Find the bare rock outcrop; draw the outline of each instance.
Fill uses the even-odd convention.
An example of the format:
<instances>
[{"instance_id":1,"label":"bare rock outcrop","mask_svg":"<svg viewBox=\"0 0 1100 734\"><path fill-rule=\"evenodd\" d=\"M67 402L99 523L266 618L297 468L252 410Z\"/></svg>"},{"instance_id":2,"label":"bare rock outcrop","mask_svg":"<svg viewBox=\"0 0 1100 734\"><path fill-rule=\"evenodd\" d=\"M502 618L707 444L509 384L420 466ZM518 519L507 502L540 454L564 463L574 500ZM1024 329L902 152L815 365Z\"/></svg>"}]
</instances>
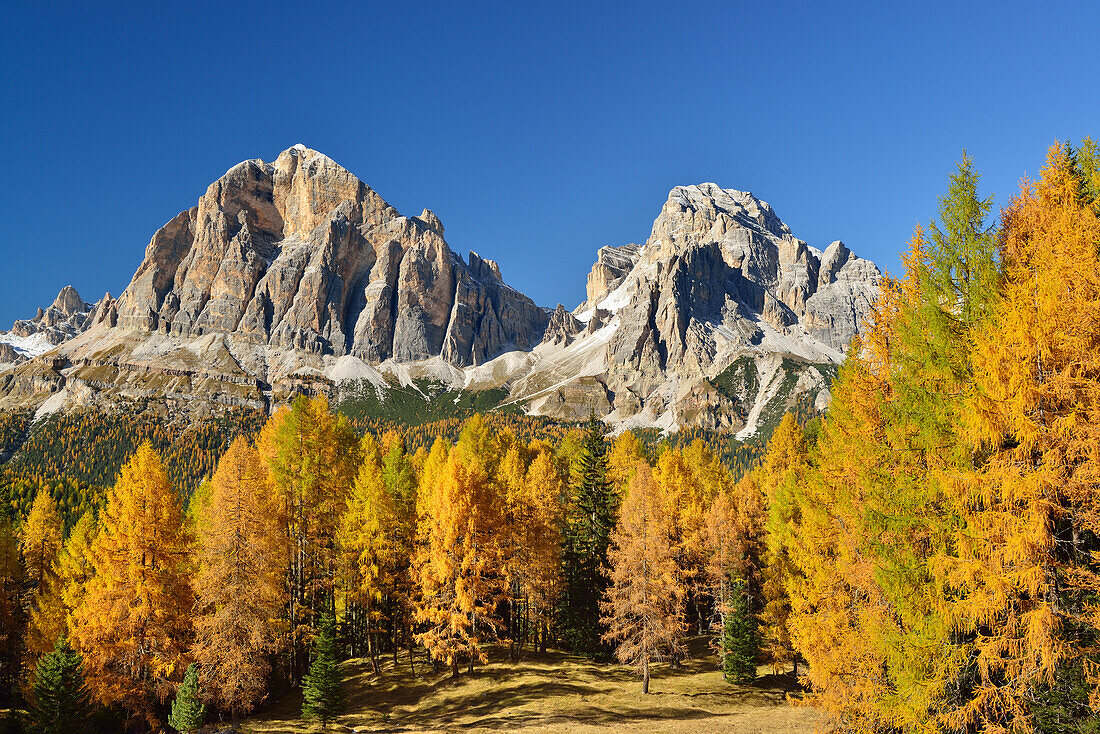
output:
<instances>
[{"instance_id":1,"label":"bare rock outcrop","mask_svg":"<svg viewBox=\"0 0 1100 734\"><path fill-rule=\"evenodd\" d=\"M0 330L0 364L19 364L52 348L84 332L92 324L98 304L87 304L73 286L65 286L48 308L39 308L34 318L15 321L8 333Z\"/></svg>"},{"instance_id":2,"label":"bare rock outcrop","mask_svg":"<svg viewBox=\"0 0 1100 734\"><path fill-rule=\"evenodd\" d=\"M567 345L571 343L576 335L585 329L585 324L568 311L559 303L551 316L542 338L542 342L557 345Z\"/></svg>"},{"instance_id":3,"label":"bare rock outcrop","mask_svg":"<svg viewBox=\"0 0 1100 734\"><path fill-rule=\"evenodd\" d=\"M9 365L20 364L27 361L28 357L22 352L16 350L10 343L4 342L0 342L0 364L7 364Z\"/></svg>"},{"instance_id":4,"label":"bare rock outcrop","mask_svg":"<svg viewBox=\"0 0 1100 734\"><path fill-rule=\"evenodd\" d=\"M553 414L562 411L544 396L548 383L562 396L571 382L561 377L573 369L586 384L595 376L605 388L611 408L610 420L623 425L655 425L665 428L691 424L753 432L765 404L795 403L803 393L812 402L828 385L815 365L836 365L868 316L882 277L877 267L836 241L823 252L796 238L768 204L749 193L708 183L672 188L644 246L602 247L589 276L587 298L572 314L587 325L561 357L549 352L517 386ZM713 381L742 357L763 362L753 369L767 370L768 383L758 380L732 397ZM554 334L553 344L569 343ZM747 406L755 401L762 404L754 411Z\"/></svg>"},{"instance_id":5,"label":"bare rock outcrop","mask_svg":"<svg viewBox=\"0 0 1100 734\"><path fill-rule=\"evenodd\" d=\"M114 307L117 328L193 337L220 332L250 343L338 356L353 355L373 363L385 360L411 361L438 356L457 366L477 365L513 348L525 349L537 344L549 317L531 301L504 284L496 264L471 253L469 264L451 252L443 237L444 227L436 215L427 209L418 217L404 217L356 177L324 155L299 145L282 152L273 164L254 159L236 165L209 187L196 206L178 215L153 236L140 267Z\"/></svg>"},{"instance_id":6,"label":"bare rock outcrop","mask_svg":"<svg viewBox=\"0 0 1100 734\"><path fill-rule=\"evenodd\" d=\"M597 251L597 259L588 276L586 288L587 300L581 307L594 306L618 286L632 269L637 260L640 247L634 243L620 246L603 246Z\"/></svg>"}]
</instances>

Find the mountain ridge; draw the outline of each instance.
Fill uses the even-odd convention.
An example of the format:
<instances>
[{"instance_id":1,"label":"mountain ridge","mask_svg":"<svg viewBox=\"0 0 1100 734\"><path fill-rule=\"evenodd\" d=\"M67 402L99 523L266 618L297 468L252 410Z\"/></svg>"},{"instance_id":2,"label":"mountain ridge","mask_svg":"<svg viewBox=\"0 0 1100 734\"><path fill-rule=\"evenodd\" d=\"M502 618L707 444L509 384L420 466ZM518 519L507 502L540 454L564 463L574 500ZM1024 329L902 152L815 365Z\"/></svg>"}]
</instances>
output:
<instances>
[{"instance_id":1,"label":"mountain ridge","mask_svg":"<svg viewBox=\"0 0 1100 734\"><path fill-rule=\"evenodd\" d=\"M28 406L46 411L136 397L164 399L172 410L205 412L227 404L270 409L298 392L334 392L344 383L365 382L378 391L428 378L461 390L504 390L507 403L534 414L573 420L594 411L619 427L703 425L752 433L751 416L772 385L756 382L757 395L728 396L713 383L738 360L749 356L760 376L798 371L798 391L784 400L828 401L828 365L835 365L867 316L882 274L838 241L820 251L795 237L767 203L746 192L707 183L673 187L644 245L602 246L588 275L585 301L572 310L543 308L504 282L498 264L471 251L466 260L447 246L442 222L427 208L417 217L403 216L358 178L325 155L299 144L284 151L271 163L252 158L228 169L198 200L155 232L130 283L120 295L86 305L70 287L36 319L36 349L18 348L15 331L0 335L0 365L17 352L0 373L0 406Z\"/></svg>"}]
</instances>

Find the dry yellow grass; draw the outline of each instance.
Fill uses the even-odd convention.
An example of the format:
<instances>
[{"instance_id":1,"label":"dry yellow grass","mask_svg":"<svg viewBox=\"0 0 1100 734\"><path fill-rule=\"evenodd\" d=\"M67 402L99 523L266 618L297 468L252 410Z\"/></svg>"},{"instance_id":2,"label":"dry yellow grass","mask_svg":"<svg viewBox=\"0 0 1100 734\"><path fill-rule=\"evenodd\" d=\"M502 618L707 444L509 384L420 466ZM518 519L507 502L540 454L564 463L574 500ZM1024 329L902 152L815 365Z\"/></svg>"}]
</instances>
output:
<instances>
[{"instance_id":1,"label":"dry yellow grass","mask_svg":"<svg viewBox=\"0 0 1100 734\"><path fill-rule=\"evenodd\" d=\"M790 705L785 696L792 682L790 676L765 675L753 686L730 685L722 679L713 655L705 655L705 640L694 640L695 659L687 661L680 671L658 665L648 697L642 694L639 679L625 666L598 664L556 651L541 655L527 653L518 665L507 662L505 651L494 650L490 662L453 682L446 673L435 674L418 658L418 676L412 676L405 656L396 669L388 660L379 675L372 674L368 660L357 660L346 663L348 710L329 731L338 732L378 732L521 731L533 734L609 731L643 732L654 734L701 732L708 734L771 732L779 734L811 734L823 721L815 710ZM243 723L242 730L256 734L298 734L319 730L299 719L300 698L294 696Z\"/></svg>"}]
</instances>

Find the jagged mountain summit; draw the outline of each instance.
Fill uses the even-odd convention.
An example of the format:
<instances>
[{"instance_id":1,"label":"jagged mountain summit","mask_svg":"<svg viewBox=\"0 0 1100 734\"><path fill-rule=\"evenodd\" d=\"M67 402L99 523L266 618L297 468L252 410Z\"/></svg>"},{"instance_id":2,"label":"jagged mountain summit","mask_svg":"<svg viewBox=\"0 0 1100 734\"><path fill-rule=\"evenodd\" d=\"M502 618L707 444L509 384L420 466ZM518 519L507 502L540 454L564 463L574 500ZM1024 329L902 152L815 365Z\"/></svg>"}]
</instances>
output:
<instances>
[{"instance_id":1,"label":"jagged mountain summit","mask_svg":"<svg viewBox=\"0 0 1100 734\"><path fill-rule=\"evenodd\" d=\"M238 164L211 186L197 204L157 231L134 278L119 298L111 322L119 328L192 338L210 334L231 334L243 342L338 356L351 355L369 362L421 360L437 356L456 366L479 364L509 349L528 349L540 341L548 316L529 299L504 285L497 265L472 253L468 264L451 252L443 238L443 224L427 209L418 217L402 217L376 193L328 157L299 145L284 151L272 165L256 159Z\"/></svg>"},{"instance_id":2,"label":"jagged mountain summit","mask_svg":"<svg viewBox=\"0 0 1100 734\"><path fill-rule=\"evenodd\" d=\"M616 424L673 429L684 424L731 428L753 434L764 410L782 411L804 398L820 406L827 402L831 372L870 311L882 275L872 262L857 257L838 240L821 252L794 237L768 204L749 194L709 183L673 188L645 244L601 248L587 282L587 300L573 312L577 330L565 349L543 345L511 390L535 412L577 418L594 404ZM563 383L560 376L577 374Z\"/></svg>"},{"instance_id":3,"label":"jagged mountain summit","mask_svg":"<svg viewBox=\"0 0 1100 734\"><path fill-rule=\"evenodd\" d=\"M65 286L47 309L39 308L35 317L23 320L16 320L9 332L0 331L0 366L23 363L82 333L92 324L100 310L112 301L109 293L96 304L85 303L73 286Z\"/></svg>"},{"instance_id":4,"label":"jagged mountain summit","mask_svg":"<svg viewBox=\"0 0 1100 734\"><path fill-rule=\"evenodd\" d=\"M389 388L434 382L462 390L504 389L507 402L533 413L569 418L586 417L592 409L618 425L675 428L684 425L723 426L751 434L768 404L826 400L830 372L869 311L881 277L877 268L836 241L822 252L795 238L767 204L746 193L707 184L673 188L645 244L601 248L588 279L586 301L572 311L544 309L504 283L496 263L471 252L468 261L449 250L441 221L427 208L417 217L402 216L362 181L321 153L296 144L269 163L251 159L229 169L198 201L155 233L131 282L116 300L107 295L93 307L67 287L50 308L0 338L17 355L0 359L0 406L29 405L47 411L69 406L110 404L129 397L162 399L167 410L208 411L224 404L270 408L300 391L348 392L357 386L383 396Z\"/></svg>"}]
</instances>

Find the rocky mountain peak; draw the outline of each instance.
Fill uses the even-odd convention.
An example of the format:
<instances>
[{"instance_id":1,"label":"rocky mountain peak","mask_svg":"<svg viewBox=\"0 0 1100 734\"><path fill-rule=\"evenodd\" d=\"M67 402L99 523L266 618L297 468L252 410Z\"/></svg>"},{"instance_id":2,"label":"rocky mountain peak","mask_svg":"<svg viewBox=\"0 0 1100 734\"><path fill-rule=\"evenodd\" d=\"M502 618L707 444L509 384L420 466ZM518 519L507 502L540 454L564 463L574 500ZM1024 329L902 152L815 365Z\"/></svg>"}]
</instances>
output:
<instances>
[{"instance_id":1,"label":"rocky mountain peak","mask_svg":"<svg viewBox=\"0 0 1100 734\"><path fill-rule=\"evenodd\" d=\"M522 385L539 385L538 372L554 377L568 371L557 359L576 364L581 353L588 353L588 366L573 369L584 376L535 399L538 409L565 417L583 417L585 405L607 403L610 420L621 425L654 425L669 427L689 423L733 427L752 432L758 419L747 409L738 413L730 398L710 382L739 360L748 358L774 377L790 370L778 367L784 358L806 365L839 364L851 338L859 331L878 292L881 275L872 262L857 257L838 240L821 252L796 238L768 204L747 192L706 183L672 188L644 246L601 247L588 278L588 298L572 314L588 327L570 340L555 313L547 341L568 347L556 359L546 355ZM820 369L799 366L798 393L825 389L827 381Z\"/></svg>"},{"instance_id":2,"label":"rocky mountain peak","mask_svg":"<svg viewBox=\"0 0 1100 734\"><path fill-rule=\"evenodd\" d=\"M507 348L525 348L538 343L549 317L529 299L504 286L496 263L472 255L468 266L454 256L444 239L442 222L428 209L415 219L402 216L364 183L324 154L298 144L280 153L272 165L256 159L237 164L209 187L196 206L181 213L153 236L140 267L116 304L118 328L193 338L213 333L232 335L234 344L267 345L379 362L391 358L404 361L440 356L458 366L485 362Z\"/></svg>"},{"instance_id":3,"label":"rocky mountain peak","mask_svg":"<svg viewBox=\"0 0 1100 734\"><path fill-rule=\"evenodd\" d=\"M658 242L667 247L682 248L710 239L718 240L730 230L741 228L769 237L783 238L791 235L790 230L779 218L768 203L757 198L749 192L732 189L724 189L713 183L702 183L695 185L674 187L670 192L663 208L654 225L653 232L647 244Z\"/></svg>"},{"instance_id":4,"label":"rocky mountain peak","mask_svg":"<svg viewBox=\"0 0 1100 734\"><path fill-rule=\"evenodd\" d=\"M632 270L638 259L640 246L634 243L620 246L604 246L597 251L597 259L588 276L586 288L587 300L577 308L582 311L595 306L606 296L620 285L628 273Z\"/></svg>"},{"instance_id":5,"label":"rocky mountain peak","mask_svg":"<svg viewBox=\"0 0 1100 734\"><path fill-rule=\"evenodd\" d=\"M584 323L580 321L561 304L559 303L551 315L542 342L556 345L560 344L567 345L573 341L575 335L585 328Z\"/></svg>"},{"instance_id":6,"label":"rocky mountain peak","mask_svg":"<svg viewBox=\"0 0 1100 734\"><path fill-rule=\"evenodd\" d=\"M38 308L33 319L16 320L8 332L0 331L0 364L17 364L42 353L84 332L91 325L94 314L94 306L83 301L76 289L70 285L63 287L48 309Z\"/></svg>"},{"instance_id":7,"label":"rocky mountain peak","mask_svg":"<svg viewBox=\"0 0 1100 734\"><path fill-rule=\"evenodd\" d=\"M429 209L425 208L416 220L427 229L442 237L444 236L444 227L437 215Z\"/></svg>"},{"instance_id":8,"label":"rocky mountain peak","mask_svg":"<svg viewBox=\"0 0 1100 734\"><path fill-rule=\"evenodd\" d=\"M50 308L55 310L66 316L70 316L75 313L88 310L88 304L85 303L75 288L70 285L66 285L59 293L53 302Z\"/></svg>"},{"instance_id":9,"label":"rocky mountain peak","mask_svg":"<svg viewBox=\"0 0 1100 734\"><path fill-rule=\"evenodd\" d=\"M471 272L475 278L502 281L499 265L493 260L483 258L474 251L469 251L469 265Z\"/></svg>"}]
</instances>

